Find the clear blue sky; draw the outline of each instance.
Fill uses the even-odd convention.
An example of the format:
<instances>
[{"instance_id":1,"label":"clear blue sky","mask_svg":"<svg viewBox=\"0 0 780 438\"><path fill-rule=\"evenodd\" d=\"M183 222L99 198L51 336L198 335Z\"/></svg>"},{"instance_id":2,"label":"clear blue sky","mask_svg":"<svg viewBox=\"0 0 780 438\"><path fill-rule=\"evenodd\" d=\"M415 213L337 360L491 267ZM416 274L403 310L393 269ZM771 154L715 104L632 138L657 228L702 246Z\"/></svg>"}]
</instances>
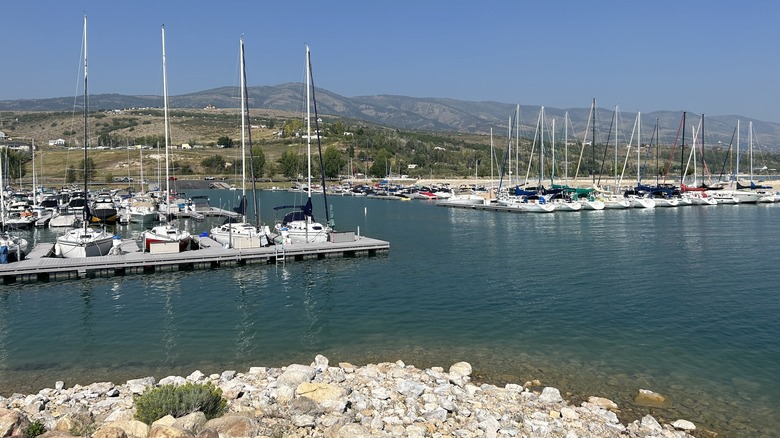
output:
<instances>
[{"instance_id":1,"label":"clear blue sky","mask_svg":"<svg viewBox=\"0 0 780 438\"><path fill-rule=\"evenodd\" d=\"M686 110L711 115L739 115L763 121L780 122L780 1L596 1L371 1L171 1L44 0L38 1L4 1L0 10L0 100L76 96L77 92L83 15L88 15L89 93L162 94L160 25L165 23L169 89L171 96L238 83L238 42L242 32L245 37L249 86L303 81L304 43L310 43L316 86L348 97L383 94L525 104L561 108L587 108L594 97L601 108L619 105L622 111Z\"/></svg>"}]
</instances>

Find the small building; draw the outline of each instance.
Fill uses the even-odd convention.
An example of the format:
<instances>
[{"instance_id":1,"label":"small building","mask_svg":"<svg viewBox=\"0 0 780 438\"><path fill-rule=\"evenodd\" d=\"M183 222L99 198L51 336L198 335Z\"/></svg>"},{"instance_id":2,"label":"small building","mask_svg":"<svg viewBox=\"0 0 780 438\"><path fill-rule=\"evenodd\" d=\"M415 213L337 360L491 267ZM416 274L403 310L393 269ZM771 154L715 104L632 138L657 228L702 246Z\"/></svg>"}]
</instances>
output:
<instances>
[{"instance_id":1,"label":"small building","mask_svg":"<svg viewBox=\"0 0 780 438\"><path fill-rule=\"evenodd\" d=\"M188 150L192 149L192 146L188 143L184 143L181 145L181 149L184 150Z\"/></svg>"},{"instance_id":2,"label":"small building","mask_svg":"<svg viewBox=\"0 0 780 438\"><path fill-rule=\"evenodd\" d=\"M48 144L50 145L48 146L65 146L66 143L64 139L58 138L60 139L53 140L49 140Z\"/></svg>"},{"instance_id":3,"label":"small building","mask_svg":"<svg viewBox=\"0 0 780 438\"><path fill-rule=\"evenodd\" d=\"M6 139L6 134L4 132L0 131L0 140L2 140Z\"/></svg>"}]
</instances>

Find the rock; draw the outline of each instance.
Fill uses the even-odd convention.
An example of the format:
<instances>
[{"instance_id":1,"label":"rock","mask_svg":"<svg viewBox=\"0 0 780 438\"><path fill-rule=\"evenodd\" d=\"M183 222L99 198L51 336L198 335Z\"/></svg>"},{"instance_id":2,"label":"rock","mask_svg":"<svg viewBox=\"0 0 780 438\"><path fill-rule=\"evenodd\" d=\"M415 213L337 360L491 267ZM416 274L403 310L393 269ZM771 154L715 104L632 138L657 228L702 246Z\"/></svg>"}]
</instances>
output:
<instances>
[{"instance_id":1,"label":"rock","mask_svg":"<svg viewBox=\"0 0 780 438\"><path fill-rule=\"evenodd\" d=\"M472 366L467 362L459 362L452 365L449 370L449 378L452 383L462 387L470 381L470 376L472 372Z\"/></svg>"},{"instance_id":2,"label":"rock","mask_svg":"<svg viewBox=\"0 0 780 438\"><path fill-rule=\"evenodd\" d=\"M176 419L171 415L165 415L165 416L153 422L151 426L153 427L157 425L168 426L172 426L176 421Z\"/></svg>"},{"instance_id":3,"label":"rock","mask_svg":"<svg viewBox=\"0 0 780 438\"><path fill-rule=\"evenodd\" d=\"M311 381L314 377L316 373L315 369L312 367L298 364L294 364L287 367L283 374L276 381L282 386L289 386L295 389L300 383Z\"/></svg>"},{"instance_id":4,"label":"rock","mask_svg":"<svg viewBox=\"0 0 780 438\"><path fill-rule=\"evenodd\" d=\"M190 438L195 436L180 429L176 428L172 426L161 424L154 424L151 428L149 433L148 438Z\"/></svg>"},{"instance_id":5,"label":"rock","mask_svg":"<svg viewBox=\"0 0 780 438\"><path fill-rule=\"evenodd\" d=\"M187 380L184 378L180 376L167 376L159 381L159 385L169 385L180 386L185 384Z\"/></svg>"},{"instance_id":6,"label":"rock","mask_svg":"<svg viewBox=\"0 0 780 438\"><path fill-rule=\"evenodd\" d=\"M560 391L556 388L550 387L545 387L539 397L539 401L543 403L550 404L558 403L563 401Z\"/></svg>"},{"instance_id":7,"label":"rock","mask_svg":"<svg viewBox=\"0 0 780 438\"><path fill-rule=\"evenodd\" d=\"M232 370L228 370L230 371L224 371L220 376L220 380L227 381L229 381L236 377L236 371Z\"/></svg>"},{"instance_id":8,"label":"rock","mask_svg":"<svg viewBox=\"0 0 780 438\"><path fill-rule=\"evenodd\" d=\"M219 433L212 429L206 429L197 435L196 438L220 438Z\"/></svg>"},{"instance_id":9,"label":"rock","mask_svg":"<svg viewBox=\"0 0 780 438\"><path fill-rule=\"evenodd\" d=\"M255 437L259 435L255 420L249 417L237 415L228 415L210 420L204 425L204 430L212 429L218 433L220 437L238 438L247 437Z\"/></svg>"},{"instance_id":10,"label":"rock","mask_svg":"<svg viewBox=\"0 0 780 438\"><path fill-rule=\"evenodd\" d=\"M335 438L369 438L373 436L370 431L361 425L352 423L339 428Z\"/></svg>"},{"instance_id":11,"label":"rock","mask_svg":"<svg viewBox=\"0 0 780 438\"><path fill-rule=\"evenodd\" d=\"M149 435L150 427L146 424L140 421L131 419L129 420L121 420L109 423L108 424L109 426L121 428L124 431L128 438L145 438Z\"/></svg>"},{"instance_id":12,"label":"rock","mask_svg":"<svg viewBox=\"0 0 780 438\"><path fill-rule=\"evenodd\" d=\"M417 398L421 396L425 390L426 386L414 381L405 380L400 382L395 386L398 392L406 397Z\"/></svg>"},{"instance_id":13,"label":"rock","mask_svg":"<svg viewBox=\"0 0 780 438\"><path fill-rule=\"evenodd\" d=\"M200 432L207 421L205 414L199 411L198 412L194 412L184 416L176 419L172 426L179 429L189 432L192 434L196 434Z\"/></svg>"},{"instance_id":14,"label":"rock","mask_svg":"<svg viewBox=\"0 0 780 438\"><path fill-rule=\"evenodd\" d=\"M613 410L618 410L618 405L614 402L606 398L592 396L588 398L588 403L592 404L604 409Z\"/></svg>"},{"instance_id":15,"label":"rock","mask_svg":"<svg viewBox=\"0 0 780 438\"><path fill-rule=\"evenodd\" d=\"M24 429L28 427L30 423L27 417L19 412L8 409L0 408L0 437L23 436Z\"/></svg>"},{"instance_id":16,"label":"rock","mask_svg":"<svg viewBox=\"0 0 780 438\"><path fill-rule=\"evenodd\" d=\"M650 415L645 415L641 420L640 425L640 429L651 434L659 434L663 432L663 428L660 425L655 418Z\"/></svg>"},{"instance_id":17,"label":"rock","mask_svg":"<svg viewBox=\"0 0 780 438\"><path fill-rule=\"evenodd\" d=\"M63 431L53 430L54 431L50 431L38 436L37 438L73 438L73 435L68 432ZM19 435L22 436L24 435Z\"/></svg>"},{"instance_id":18,"label":"rock","mask_svg":"<svg viewBox=\"0 0 780 438\"><path fill-rule=\"evenodd\" d=\"M329 368L329 361L327 357L318 354L315 358L315 359L311 366L319 373L323 372Z\"/></svg>"},{"instance_id":19,"label":"rock","mask_svg":"<svg viewBox=\"0 0 780 438\"><path fill-rule=\"evenodd\" d=\"M634 401L637 405L651 407L657 407L659 408L668 406L668 400L662 395L649 390L640 389L636 397L635 395Z\"/></svg>"},{"instance_id":20,"label":"rock","mask_svg":"<svg viewBox=\"0 0 780 438\"><path fill-rule=\"evenodd\" d=\"M673 422L672 425L675 429L687 431L691 431L696 430L696 428L695 424L687 420L681 419L680 419Z\"/></svg>"},{"instance_id":21,"label":"rock","mask_svg":"<svg viewBox=\"0 0 780 438\"><path fill-rule=\"evenodd\" d=\"M346 393L344 389L336 385L325 383L320 383L302 382L296 389L295 396L304 397L312 400L322 407L324 412L339 412L343 411L346 405L347 401L344 397Z\"/></svg>"},{"instance_id":22,"label":"rock","mask_svg":"<svg viewBox=\"0 0 780 438\"><path fill-rule=\"evenodd\" d=\"M92 436L92 438L128 438L124 430L120 428L111 426L101 426Z\"/></svg>"},{"instance_id":23,"label":"rock","mask_svg":"<svg viewBox=\"0 0 780 438\"><path fill-rule=\"evenodd\" d=\"M55 389L59 391L59 390L63 390L65 386L65 383L62 381L56 381L55 384Z\"/></svg>"},{"instance_id":24,"label":"rock","mask_svg":"<svg viewBox=\"0 0 780 438\"><path fill-rule=\"evenodd\" d=\"M108 423L125 420L133 420L133 412L129 409L123 408L119 408L112 411L104 420L104 421Z\"/></svg>"},{"instance_id":25,"label":"rock","mask_svg":"<svg viewBox=\"0 0 780 438\"><path fill-rule=\"evenodd\" d=\"M576 410L570 407L565 407L561 409L560 413L562 418L566 420L578 420L580 416L579 415Z\"/></svg>"},{"instance_id":26,"label":"rock","mask_svg":"<svg viewBox=\"0 0 780 438\"><path fill-rule=\"evenodd\" d=\"M200 371L196 370L188 376L186 378L187 381L194 382L198 382L204 379L205 375Z\"/></svg>"},{"instance_id":27,"label":"rock","mask_svg":"<svg viewBox=\"0 0 780 438\"><path fill-rule=\"evenodd\" d=\"M136 394L141 394L149 387L154 385L155 381L154 377L147 377L145 378L128 380L126 383L131 393Z\"/></svg>"}]
</instances>

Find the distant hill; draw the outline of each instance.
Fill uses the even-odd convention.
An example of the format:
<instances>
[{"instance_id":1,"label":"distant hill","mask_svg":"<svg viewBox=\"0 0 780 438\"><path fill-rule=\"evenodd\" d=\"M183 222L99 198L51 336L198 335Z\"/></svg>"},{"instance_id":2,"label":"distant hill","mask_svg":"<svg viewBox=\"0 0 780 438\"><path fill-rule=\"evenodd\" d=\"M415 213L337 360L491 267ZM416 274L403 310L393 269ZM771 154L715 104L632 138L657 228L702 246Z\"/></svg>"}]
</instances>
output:
<instances>
[{"instance_id":1,"label":"distant hill","mask_svg":"<svg viewBox=\"0 0 780 438\"><path fill-rule=\"evenodd\" d=\"M458 132L488 134L492 128L496 138L505 138L509 117L515 114L516 104L496 102L474 102L440 98L422 98L388 95L346 97L321 89L316 89L318 113L406 130L437 132ZM250 106L254 108L298 112L303 111L304 89L303 84L288 83L274 86L249 87ZM175 108L204 108L211 105L221 108L238 108L240 92L237 87L223 87L214 89L170 97L170 107ZM674 143L681 121L682 111L658 111L642 114L642 143L649 143L658 119L660 143ZM742 120L740 144L747 146L747 118L736 115L707 115L705 125L707 143L731 143L738 118ZM118 109L162 106L162 98L158 96L131 96L115 94L90 95L90 109ZM562 136L564 115L567 110L571 125L569 137L582 139L590 112L590 107L563 109L545 107L548 135L551 128L549 120L556 118L556 136ZM74 105L74 98L57 98L12 100L0 101L0 111L71 111ZM753 121L754 144L762 150L780 152L780 123ZM596 112L597 142L614 141L613 109L598 108ZM522 136L533 136L540 108L536 106L520 105ZM619 142L625 143L630 139L636 113L620 112ZM687 122L686 144L691 144L691 126L698 125L700 115L690 113Z\"/></svg>"}]
</instances>

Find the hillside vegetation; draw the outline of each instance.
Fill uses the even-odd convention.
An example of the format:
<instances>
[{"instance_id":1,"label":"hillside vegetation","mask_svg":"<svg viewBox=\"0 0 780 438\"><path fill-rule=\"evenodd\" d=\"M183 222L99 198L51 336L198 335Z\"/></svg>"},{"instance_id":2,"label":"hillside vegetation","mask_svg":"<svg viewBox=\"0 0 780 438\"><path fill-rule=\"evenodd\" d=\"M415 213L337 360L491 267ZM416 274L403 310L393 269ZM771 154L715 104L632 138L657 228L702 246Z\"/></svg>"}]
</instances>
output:
<instances>
[{"instance_id":1,"label":"hillside vegetation","mask_svg":"<svg viewBox=\"0 0 780 438\"><path fill-rule=\"evenodd\" d=\"M348 175L350 170L376 178L407 176L411 178L448 178L489 177L491 173L491 137L480 134L404 131L332 116L321 116L323 160L325 175L330 178ZM144 179L155 179L158 173L164 174L164 119L160 108L115 111L96 111L89 116L89 158L94 164L94 182L111 182L116 176L140 180L142 159ZM170 173L178 178L201 178L211 177L240 180L241 122L238 110L203 110L170 110ZM53 112L1 112L0 117L7 147L36 142L36 172L46 184L55 185L81 180L83 173L83 115L79 113ZM301 115L283 111L255 110L251 117L252 158L257 178L294 179L305 175L305 128ZM581 143L570 139L568 149L560 139L556 140L554 163L549 139L545 139L544 175L573 176L579 163L579 177L591 174L614 175L614 145L597 144L595 149L587 145L583 152ZM521 139L519 152L513 147L511 168L523 177L529 168L532 180L539 174L540 145L533 146L533 131ZM722 145L705 152L710 173L729 172L734 164L734 152ZM669 144L658 147L660 172L675 176L680 174L680 150L671 160L672 148ZM758 149L754 154L754 168L764 168L763 173L775 173L780 166L780 156ZM13 181L21 176L26 183L31 183L31 156L18 153L22 169L10 165L6 169ZM492 172L498 177L506 157L507 139L495 137ZM644 175L656 175L655 146L646 148L641 158ZM626 164L627 176L636 176L636 154L631 153ZM313 174L320 175L315 137L312 141ZM618 170L623 168L626 152L625 143L618 146ZM65 146L49 146L49 140L64 139ZM741 171L748 173L747 155L743 153ZM181 149L186 144L192 149Z\"/></svg>"}]
</instances>

